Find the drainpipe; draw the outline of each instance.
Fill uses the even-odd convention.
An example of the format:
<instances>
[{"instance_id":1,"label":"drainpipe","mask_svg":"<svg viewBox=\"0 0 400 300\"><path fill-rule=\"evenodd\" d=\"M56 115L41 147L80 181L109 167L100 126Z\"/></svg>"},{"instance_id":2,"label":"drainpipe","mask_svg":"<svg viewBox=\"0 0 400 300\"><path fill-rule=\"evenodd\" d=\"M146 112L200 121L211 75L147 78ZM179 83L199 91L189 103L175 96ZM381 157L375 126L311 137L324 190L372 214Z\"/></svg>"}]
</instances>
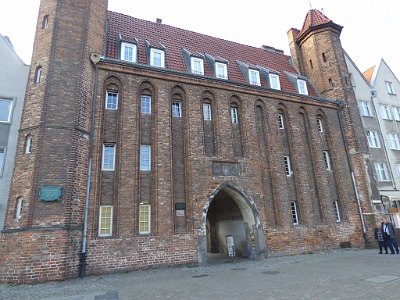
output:
<instances>
[{"instance_id":1,"label":"drainpipe","mask_svg":"<svg viewBox=\"0 0 400 300\"><path fill-rule=\"evenodd\" d=\"M93 93L93 100L91 116L91 125L89 141L89 155L88 164L87 181L85 202L84 213L84 222L82 244L82 248L80 260L80 268L79 277L84 279L86 268L86 246L87 236L88 218L89 198L90 194L91 174L92 161L93 143L94 131L95 117L96 101L97 97L98 75L98 68L97 64L100 59L100 54L92 53L90 58L93 63L95 67L95 73Z\"/></svg>"},{"instance_id":2,"label":"drainpipe","mask_svg":"<svg viewBox=\"0 0 400 300\"><path fill-rule=\"evenodd\" d=\"M364 217L358 191L357 185L354 174L350 158L350 155L348 149L348 145L347 140L345 137L345 135L341 113L342 109L343 111L344 105L341 101L337 104L339 104L338 117L341 131L345 145L345 150L348 163L350 169L353 186L356 196L357 203L360 217L363 231L363 236L365 243L366 248L370 248L371 247L369 239L367 235L366 227Z\"/></svg>"}]
</instances>

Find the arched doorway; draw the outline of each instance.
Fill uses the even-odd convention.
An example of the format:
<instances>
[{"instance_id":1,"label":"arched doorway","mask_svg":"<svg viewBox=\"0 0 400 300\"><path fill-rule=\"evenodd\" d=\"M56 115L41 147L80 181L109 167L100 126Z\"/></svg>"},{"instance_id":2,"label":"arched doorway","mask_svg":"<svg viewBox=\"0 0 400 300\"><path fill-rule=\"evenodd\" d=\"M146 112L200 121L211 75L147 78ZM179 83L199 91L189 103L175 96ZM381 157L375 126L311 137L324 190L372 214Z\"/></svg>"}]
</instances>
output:
<instances>
[{"instance_id":1,"label":"arched doorway","mask_svg":"<svg viewBox=\"0 0 400 300\"><path fill-rule=\"evenodd\" d=\"M260 221L256 206L251 198L242 190L233 183L226 182L217 187L204 205L201 222L201 229L199 234L198 253L198 261L200 265L207 264L209 253L225 253L228 257L228 250L226 242L226 236L230 235L234 237L235 251L235 255L254 259L263 257L266 252L266 245L265 236L260 224Z\"/></svg>"}]
</instances>

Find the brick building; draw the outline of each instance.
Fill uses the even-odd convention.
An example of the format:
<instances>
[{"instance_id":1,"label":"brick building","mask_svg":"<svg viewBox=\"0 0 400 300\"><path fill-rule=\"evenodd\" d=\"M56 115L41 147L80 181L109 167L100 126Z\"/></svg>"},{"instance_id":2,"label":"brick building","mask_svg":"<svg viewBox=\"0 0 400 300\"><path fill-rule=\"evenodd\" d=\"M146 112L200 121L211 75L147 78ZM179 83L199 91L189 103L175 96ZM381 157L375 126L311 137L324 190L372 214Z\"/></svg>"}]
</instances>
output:
<instances>
[{"instance_id":1,"label":"brick building","mask_svg":"<svg viewBox=\"0 0 400 300\"><path fill-rule=\"evenodd\" d=\"M32 61L13 177L4 229L1 234L0 273L2 282L29 282L53 280L157 266L197 263L206 264L210 253L228 253L226 237L233 236L235 254L253 259L337 248L341 246L364 247L368 242L368 223L361 213L370 211L370 196L364 164L366 146L354 93L345 85L346 67L339 39L341 27L314 10L308 13L302 31L291 29L289 35L294 63L282 51L269 47L256 48L162 24L161 20L151 22L108 11L106 0L92 0L78 5L66 0L41 0ZM32 153L22 152L27 136L32 138ZM321 49L312 40L320 40L328 48ZM314 68L311 72L303 62L311 60ZM18 198L24 199L22 208L15 206Z\"/></svg>"}]
</instances>

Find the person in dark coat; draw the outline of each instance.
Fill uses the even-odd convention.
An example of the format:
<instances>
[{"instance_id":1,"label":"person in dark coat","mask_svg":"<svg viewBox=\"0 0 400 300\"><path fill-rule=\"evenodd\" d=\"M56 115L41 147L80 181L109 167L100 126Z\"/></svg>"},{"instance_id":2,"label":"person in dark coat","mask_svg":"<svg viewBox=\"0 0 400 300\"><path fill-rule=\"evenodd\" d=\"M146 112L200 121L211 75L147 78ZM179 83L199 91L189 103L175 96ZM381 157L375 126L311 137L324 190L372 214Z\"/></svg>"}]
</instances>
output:
<instances>
[{"instance_id":1,"label":"person in dark coat","mask_svg":"<svg viewBox=\"0 0 400 300\"><path fill-rule=\"evenodd\" d=\"M377 241L379 246L379 250L380 250L379 254L380 254L384 253L382 251L384 247L385 253L386 254L388 254L388 249L387 244L383 237L383 234L381 224L377 223L379 224L376 224L375 233L375 238Z\"/></svg>"},{"instance_id":2,"label":"person in dark coat","mask_svg":"<svg viewBox=\"0 0 400 300\"><path fill-rule=\"evenodd\" d=\"M396 229L392 223L387 221L384 217L382 220L382 224L381 224L383 236L387 244L391 251L391 254L395 254L394 250L396 250L397 254L399 254L399 249L396 237L397 233Z\"/></svg>"}]
</instances>

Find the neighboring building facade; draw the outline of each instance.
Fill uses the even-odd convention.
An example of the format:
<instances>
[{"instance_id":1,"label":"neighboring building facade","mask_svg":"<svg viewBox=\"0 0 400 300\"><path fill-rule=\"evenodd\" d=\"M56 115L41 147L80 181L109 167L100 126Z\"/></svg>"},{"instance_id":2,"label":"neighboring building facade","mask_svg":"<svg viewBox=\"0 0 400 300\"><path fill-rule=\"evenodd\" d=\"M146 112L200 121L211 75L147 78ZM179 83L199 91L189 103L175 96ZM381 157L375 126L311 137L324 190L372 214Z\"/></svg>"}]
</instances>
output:
<instances>
[{"instance_id":1,"label":"neighboring building facade","mask_svg":"<svg viewBox=\"0 0 400 300\"><path fill-rule=\"evenodd\" d=\"M1 236L3 244L0 254L0 280L7 282L30 282L52 280L157 266L195 263L206 264L210 253L229 253L227 238L233 236L235 254L253 259L345 247L364 247L368 240L363 212L369 213L371 196L365 185L360 149L367 150L356 101L347 89L345 99L329 93L297 71L283 52L270 47L256 48L165 25L159 20L151 22L107 11L107 0L87 1L79 7L68 5L69 1L41 0L40 10L23 118L18 143L19 148L9 200L5 226ZM28 136L33 138L32 153L24 154L22 150ZM16 200L24 198L21 219L16 218ZM331 23L318 28L318 32L336 30L338 25ZM355 108L359 119L351 124ZM307 25L303 29L313 33L315 29ZM343 54L339 66L345 67ZM356 176L359 181L358 186L352 181Z\"/></svg>"},{"instance_id":2,"label":"neighboring building facade","mask_svg":"<svg viewBox=\"0 0 400 300\"><path fill-rule=\"evenodd\" d=\"M371 159L378 185L379 195L372 198L375 208L375 212L379 214L389 214L396 227L400 229L400 221L398 209L400 205L400 98L396 93L400 88L400 82L383 59L377 65L372 67L363 73L359 71L349 57L347 57L349 67L353 70L354 78L353 85L357 97L369 148L370 148Z\"/></svg>"},{"instance_id":3,"label":"neighboring building facade","mask_svg":"<svg viewBox=\"0 0 400 300\"><path fill-rule=\"evenodd\" d=\"M9 39L0 34L0 231L3 227L7 205L8 195L12 174L15 154L17 143L18 132L22 111L29 68L20 58L17 54ZM22 203L16 204L21 205Z\"/></svg>"}]
</instances>

